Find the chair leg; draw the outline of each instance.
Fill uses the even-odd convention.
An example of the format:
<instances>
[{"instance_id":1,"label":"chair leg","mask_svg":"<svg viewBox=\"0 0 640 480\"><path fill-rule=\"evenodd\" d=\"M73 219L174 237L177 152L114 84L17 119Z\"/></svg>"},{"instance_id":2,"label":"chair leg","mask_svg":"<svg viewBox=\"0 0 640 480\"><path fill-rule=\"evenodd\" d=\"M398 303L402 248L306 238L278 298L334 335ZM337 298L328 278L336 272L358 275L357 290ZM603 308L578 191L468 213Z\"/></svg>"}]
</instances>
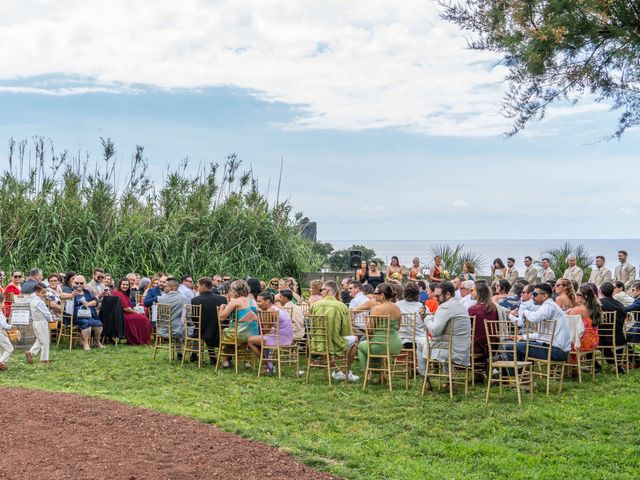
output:
<instances>
[{"instance_id":1,"label":"chair leg","mask_svg":"<svg viewBox=\"0 0 640 480\"><path fill-rule=\"evenodd\" d=\"M393 381L391 363L391 358L387 353L387 356L385 360L387 364L388 377L389 389L390 393L392 391L392 387Z\"/></svg>"},{"instance_id":2,"label":"chair leg","mask_svg":"<svg viewBox=\"0 0 640 480\"><path fill-rule=\"evenodd\" d=\"M487 379L487 383L485 399L485 403L488 403L489 401L490 395L491 379L489 376ZM489 372L493 372L491 363L490 362L489 365ZM473 376L473 371L472 374Z\"/></svg>"}]
</instances>

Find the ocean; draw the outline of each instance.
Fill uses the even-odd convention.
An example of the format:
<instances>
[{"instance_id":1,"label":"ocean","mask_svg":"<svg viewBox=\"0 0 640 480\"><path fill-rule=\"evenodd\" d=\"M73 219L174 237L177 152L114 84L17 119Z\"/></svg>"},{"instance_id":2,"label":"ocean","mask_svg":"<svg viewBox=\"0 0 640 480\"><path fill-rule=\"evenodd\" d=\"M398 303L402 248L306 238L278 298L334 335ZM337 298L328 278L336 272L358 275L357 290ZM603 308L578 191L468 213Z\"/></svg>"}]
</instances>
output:
<instances>
[{"instance_id":1,"label":"ocean","mask_svg":"<svg viewBox=\"0 0 640 480\"><path fill-rule=\"evenodd\" d=\"M459 244L464 244L464 250L479 254L485 259L485 268L478 273L482 275L488 275L491 262L496 258L501 258L505 264L508 256L516 259L516 267L522 276L524 269L523 257L528 255L537 260L541 259L547 249L560 247L564 242L569 242L572 246L583 245L591 256L602 255L606 258L606 265L612 272L618 263L617 256L618 250L625 250L629 253L628 261L637 267L640 262L640 239L583 239L561 240L557 239L539 240L518 239L520 240L332 240L321 240L330 242L336 250L348 248L355 244L363 245L374 250L377 256L383 260L388 265L392 256L397 255L402 265L410 266L414 257L419 257L422 265L430 265L433 260L432 256L429 252L431 246L441 244L448 244L452 246Z\"/></svg>"}]
</instances>

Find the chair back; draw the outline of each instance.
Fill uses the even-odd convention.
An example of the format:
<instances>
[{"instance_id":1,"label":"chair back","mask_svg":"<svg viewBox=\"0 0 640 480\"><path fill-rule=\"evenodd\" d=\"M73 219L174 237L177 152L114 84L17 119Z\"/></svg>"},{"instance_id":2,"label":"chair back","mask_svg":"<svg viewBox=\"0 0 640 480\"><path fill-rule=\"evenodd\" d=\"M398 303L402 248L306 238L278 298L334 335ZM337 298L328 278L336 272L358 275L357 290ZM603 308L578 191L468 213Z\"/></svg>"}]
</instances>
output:
<instances>
[{"instance_id":1,"label":"chair back","mask_svg":"<svg viewBox=\"0 0 640 480\"><path fill-rule=\"evenodd\" d=\"M159 333L161 329L167 330L167 336L171 336L172 305L166 304L157 303L156 306L157 310L156 327L156 335L160 336Z\"/></svg>"},{"instance_id":2,"label":"chair back","mask_svg":"<svg viewBox=\"0 0 640 480\"><path fill-rule=\"evenodd\" d=\"M302 302L298 305L300 306L305 317L311 313L311 305L307 302Z\"/></svg>"},{"instance_id":3,"label":"chair back","mask_svg":"<svg viewBox=\"0 0 640 480\"><path fill-rule=\"evenodd\" d=\"M359 311L349 310L351 325L351 329L352 335L358 331L362 332L366 329L367 323L367 319L370 313L370 310L363 311Z\"/></svg>"},{"instance_id":4,"label":"chair back","mask_svg":"<svg viewBox=\"0 0 640 480\"><path fill-rule=\"evenodd\" d=\"M184 304L184 315L186 330L188 332L188 336L196 338L201 339L201 335L202 311L202 306L200 305Z\"/></svg>"},{"instance_id":5,"label":"chair back","mask_svg":"<svg viewBox=\"0 0 640 480\"><path fill-rule=\"evenodd\" d=\"M476 315L472 315L470 316L471 324L471 342L470 353L472 357L475 355L475 347L476 325Z\"/></svg>"},{"instance_id":6,"label":"chair back","mask_svg":"<svg viewBox=\"0 0 640 480\"><path fill-rule=\"evenodd\" d=\"M307 315L308 322L309 350L310 355L329 355L329 342L328 319L326 315Z\"/></svg>"},{"instance_id":7,"label":"chair back","mask_svg":"<svg viewBox=\"0 0 640 480\"><path fill-rule=\"evenodd\" d=\"M408 337L410 342L415 345L416 341L417 319L416 315L419 315L416 313L406 313L402 314L399 325L399 330L401 337L405 338Z\"/></svg>"},{"instance_id":8,"label":"chair back","mask_svg":"<svg viewBox=\"0 0 640 480\"><path fill-rule=\"evenodd\" d=\"M515 346L517 342L518 330L516 322L501 319L495 320L485 319L484 323L490 359L505 358L512 354L515 362L516 359L515 350ZM473 319L476 320L474 315Z\"/></svg>"},{"instance_id":9,"label":"chair back","mask_svg":"<svg viewBox=\"0 0 640 480\"><path fill-rule=\"evenodd\" d=\"M600 341L601 345L608 345L615 346L617 329L617 321L616 323L617 312L613 311L602 312L600 324L598 327L598 334Z\"/></svg>"},{"instance_id":10,"label":"chair back","mask_svg":"<svg viewBox=\"0 0 640 480\"><path fill-rule=\"evenodd\" d=\"M270 335L275 336L276 340L276 345L280 347L279 328L279 315L277 311L264 311L259 309L257 312L259 331L261 336Z\"/></svg>"},{"instance_id":11,"label":"chair back","mask_svg":"<svg viewBox=\"0 0 640 480\"><path fill-rule=\"evenodd\" d=\"M628 312L626 321L625 330L627 330L634 326L638 323L640 322L640 311L630 311L632 312Z\"/></svg>"},{"instance_id":12,"label":"chair back","mask_svg":"<svg viewBox=\"0 0 640 480\"><path fill-rule=\"evenodd\" d=\"M383 316L369 316L367 320L367 328L365 329L365 333L368 344L369 356L374 347L379 346L383 348L376 349L377 351L388 352L389 348L391 329L390 330L391 323L389 315Z\"/></svg>"},{"instance_id":13,"label":"chair back","mask_svg":"<svg viewBox=\"0 0 640 480\"><path fill-rule=\"evenodd\" d=\"M144 300L143 292L138 291L134 293L134 298L136 305L142 305Z\"/></svg>"},{"instance_id":14,"label":"chair back","mask_svg":"<svg viewBox=\"0 0 640 480\"><path fill-rule=\"evenodd\" d=\"M533 346L532 342L536 342L534 347L539 350L541 349L546 352L545 358L535 357L537 361L544 360L546 359L547 362L551 361L551 356L553 341L555 334L556 324L558 322L554 319L550 319L539 322L529 322L527 319L525 323L525 328L527 335L526 359L529 359L529 349Z\"/></svg>"}]
</instances>

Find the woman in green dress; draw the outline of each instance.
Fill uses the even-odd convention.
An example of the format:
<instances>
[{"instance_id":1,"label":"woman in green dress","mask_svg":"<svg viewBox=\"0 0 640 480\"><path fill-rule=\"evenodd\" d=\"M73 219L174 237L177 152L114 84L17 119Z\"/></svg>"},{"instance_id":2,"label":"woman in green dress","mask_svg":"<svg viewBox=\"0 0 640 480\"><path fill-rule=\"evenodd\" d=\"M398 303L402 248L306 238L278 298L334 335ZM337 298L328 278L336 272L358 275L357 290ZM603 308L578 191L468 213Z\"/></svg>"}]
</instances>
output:
<instances>
[{"instance_id":1,"label":"woman in green dress","mask_svg":"<svg viewBox=\"0 0 640 480\"><path fill-rule=\"evenodd\" d=\"M390 320L390 328L389 351L390 355L395 355L399 354L402 348L402 343L401 338L398 332L400 322L402 315L399 307L393 303L396 297L395 290L390 284L382 283L376 287L374 294L378 303L376 306L371 309L370 317L388 316ZM359 344L358 351L360 365L363 371L366 369L368 353L368 341L365 340ZM386 332L381 330L374 330L372 338L373 342L385 342ZM372 354L378 355L386 353L385 345L379 344L372 345ZM373 325L369 323L368 327L371 332ZM380 382L383 378L383 373L380 371Z\"/></svg>"}]
</instances>

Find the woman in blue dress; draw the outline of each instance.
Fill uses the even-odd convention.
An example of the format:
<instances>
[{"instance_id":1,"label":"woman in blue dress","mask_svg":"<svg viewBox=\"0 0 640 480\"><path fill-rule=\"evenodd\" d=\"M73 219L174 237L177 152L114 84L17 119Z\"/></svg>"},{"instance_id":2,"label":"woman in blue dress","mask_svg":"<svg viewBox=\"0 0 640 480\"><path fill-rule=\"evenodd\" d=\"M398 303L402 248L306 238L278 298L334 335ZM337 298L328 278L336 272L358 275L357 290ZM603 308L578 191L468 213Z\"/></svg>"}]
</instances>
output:
<instances>
[{"instance_id":1,"label":"woman in blue dress","mask_svg":"<svg viewBox=\"0 0 640 480\"><path fill-rule=\"evenodd\" d=\"M235 280L230 286L230 298L229 303L219 312L219 319L224 320L231 317L230 325L223 332L223 340L230 343L236 339L238 343L246 345L250 337L259 335L259 331L257 319L257 307L254 299L249 294L249 286L245 280ZM222 366L227 369L230 365L230 356L225 356Z\"/></svg>"}]
</instances>

